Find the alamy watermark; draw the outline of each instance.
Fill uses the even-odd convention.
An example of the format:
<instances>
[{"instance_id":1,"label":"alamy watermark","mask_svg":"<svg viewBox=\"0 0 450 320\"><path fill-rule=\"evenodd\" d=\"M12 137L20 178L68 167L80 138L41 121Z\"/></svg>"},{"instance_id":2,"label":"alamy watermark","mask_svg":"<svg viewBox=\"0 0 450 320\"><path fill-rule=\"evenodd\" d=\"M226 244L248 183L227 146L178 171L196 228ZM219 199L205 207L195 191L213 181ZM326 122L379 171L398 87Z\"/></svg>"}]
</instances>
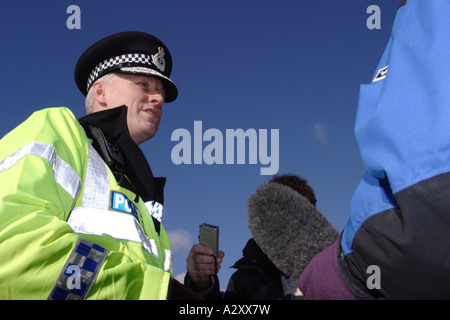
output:
<instances>
[{"instance_id":1,"label":"alamy watermark","mask_svg":"<svg viewBox=\"0 0 450 320\"><path fill-rule=\"evenodd\" d=\"M366 285L369 290L376 289L381 289L381 271L379 266L375 265L369 265L366 270L366 273L371 275L367 278L366 283Z\"/></svg>"},{"instance_id":2,"label":"alamy watermark","mask_svg":"<svg viewBox=\"0 0 450 320\"><path fill-rule=\"evenodd\" d=\"M69 30L77 29L81 29L81 8L77 5L71 5L66 8L66 13L71 15L66 19L66 25ZM366 19L366 24L367 28L371 30L376 29L381 29L381 10L379 6L375 5L371 5L366 8L366 13L371 15Z\"/></svg>"},{"instance_id":3,"label":"alamy watermark","mask_svg":"<svg viewBox=\"0 0 450 320\"><path fill-rule=\"evenodd\" d=\"M381 29L381 11L379 6L375 5L371 5L366 9L366 13L371 15L367 18L366 23L367 28L371 30L376 29Z\"/></svg>"},{"instance_id":4,"label":"alamy watermark","mask_svg":"<svg viewBox=\"0 0 450 320\"><path fill-rule=\"evenodd\" d=\"M75 265L72 265L68 266L65 272L68 274L71 274L66 281L66 285L69 290L77 289L77 290L81 289L81 280L80 275L81 269L79 266Z\"/></svg>"},{"instance_id":5,"label":"alamy watermark","mask_svg":"<svg viewBox=\"0 0 450 320\"><path fill-rule=\"evenodd\" d=\"M79 6L75 5L71 5L67 7L66 12L66 13L71 15L66 19L66 25L69 30L77 29L81 29L81 10Z\"/></svg>"},{"instance_id":6,"label":"alamy watermark","mask_svg":"<svg viewBox=\"0 0 450 320\"><path fill-rule=\"evenodd\" d=\"M176 165L185 164L205 164L209 165L218 164L246 164L246 158L248 158L248 164L258 164L258 162L265 167L260 168L260 175L273 175L277 173L279 168L279 129L270 129L270 154L268 146L269 141L268 136L268 129L261 129L257 130L252 128L246 130L240 129L225 129L225 136L219 129L211 128L203 132L203 125L202 121L194 121L193 136L187 129L181 128L174 130L171 136L171 141L179 141L172 149L171 154L171 161Z\"/></svg>"}]
</instances>

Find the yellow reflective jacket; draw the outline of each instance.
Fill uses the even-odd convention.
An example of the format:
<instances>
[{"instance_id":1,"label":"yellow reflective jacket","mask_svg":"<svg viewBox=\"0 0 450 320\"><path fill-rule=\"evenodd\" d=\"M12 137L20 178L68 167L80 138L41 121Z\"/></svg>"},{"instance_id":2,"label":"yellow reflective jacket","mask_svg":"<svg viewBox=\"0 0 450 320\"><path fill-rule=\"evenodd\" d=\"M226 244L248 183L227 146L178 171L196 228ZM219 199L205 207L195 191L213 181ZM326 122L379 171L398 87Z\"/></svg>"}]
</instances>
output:
<instances>
[{"instance_id":1,"label":"yellow reflective jacket","mask_svg":"<svg viewBox=\"0 0 450 320\"><path fill-rule=\"evenodd\" d=\"M156 231L151 212L163 209L154 201L146 203L132 191L119 186L112 172L92 146L79 122L67 108L51 108L38 111L0 140L0 299L166 299L169 281L172 271L172 254L168 238L161 223ZM98 253L100 258L96 259L92 253Z\"/></svg>"}]
</instances>

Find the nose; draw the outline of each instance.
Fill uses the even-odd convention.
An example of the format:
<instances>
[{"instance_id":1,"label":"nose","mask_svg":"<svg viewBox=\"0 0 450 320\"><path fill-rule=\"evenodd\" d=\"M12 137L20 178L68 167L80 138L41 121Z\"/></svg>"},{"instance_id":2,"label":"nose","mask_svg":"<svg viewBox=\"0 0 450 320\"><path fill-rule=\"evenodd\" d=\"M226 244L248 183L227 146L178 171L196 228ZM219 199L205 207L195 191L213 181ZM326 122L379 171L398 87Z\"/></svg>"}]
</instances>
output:
<instances>
[{"instance_id":1,"label":"nose","mask_svg":"<svg viewBox=\"0 0 450 320\"><path fill-rule=\"evenodd\" d=\"M156 91L154 92L149 94L149 100L156 108L161 109L162 106L165 102L164 96L160 93Z\"/></svg>"}]
</instances>

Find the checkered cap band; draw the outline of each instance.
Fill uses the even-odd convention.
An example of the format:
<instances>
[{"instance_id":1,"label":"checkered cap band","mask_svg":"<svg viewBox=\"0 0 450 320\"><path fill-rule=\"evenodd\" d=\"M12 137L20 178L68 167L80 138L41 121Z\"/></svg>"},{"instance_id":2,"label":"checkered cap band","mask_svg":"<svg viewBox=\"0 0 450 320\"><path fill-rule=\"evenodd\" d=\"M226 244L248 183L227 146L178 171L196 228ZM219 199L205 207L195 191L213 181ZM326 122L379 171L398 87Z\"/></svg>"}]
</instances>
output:
<instances>
[{"instance_id":1,"label":"checkered cap band","mask_svg":"<svg viewBox=\"0 0 450 320\"><path fill-rule=\"evenodd\" d=\"M93 69L88 78L87 85L87 92L89 89L96 79L97 79L108 70L112 68L119 68L125 64L132 65L143 65L152 66L151 60L151 56L149 55L138 53L133 53L129 54L125 54L105 60L99 64Z\"/></svg>"}]
</instances>

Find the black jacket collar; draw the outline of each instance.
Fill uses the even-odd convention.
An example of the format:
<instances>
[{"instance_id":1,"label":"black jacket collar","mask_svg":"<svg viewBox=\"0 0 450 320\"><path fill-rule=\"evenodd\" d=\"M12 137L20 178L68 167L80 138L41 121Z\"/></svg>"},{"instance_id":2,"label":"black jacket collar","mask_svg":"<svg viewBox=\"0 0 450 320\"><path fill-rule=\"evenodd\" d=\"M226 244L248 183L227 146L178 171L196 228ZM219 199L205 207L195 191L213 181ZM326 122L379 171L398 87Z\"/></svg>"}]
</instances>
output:
<instances>
[{"instance_id":1,"label":"black jacket collar","mask_svg":"<svg viewBox=\"0 0 450 320\"><path fill-rule=\"evenodd\" d=\"M262 274L268 277L277 278L281 277L283 274L270 260L267 256L261 249L252 237L247 243L243 250L243 257L236 262L232 267L238 269L256 269Z\"/></svg>"},{"instance_id":2,"label":"black jacket collar","mask_svg":"<svg viewBox=\"0 0 450 320\"><path fill-rule=\"evenodd\" d=\"M139 147L132 139L129 133L127 125L127 106L121 106L119 107L89 114L79 119L79 121L89 138L91 139L89 126L91 125L100 128L107 140L117 145L121 152L124 163L124 173L128 178L136 190L138 194L145 202L154 200L161 204L164 204L163 188L164 189L166 178L155 178L145 156ZM98 149L100 155L102 154Z\"/></svg>"}]
</instances>

